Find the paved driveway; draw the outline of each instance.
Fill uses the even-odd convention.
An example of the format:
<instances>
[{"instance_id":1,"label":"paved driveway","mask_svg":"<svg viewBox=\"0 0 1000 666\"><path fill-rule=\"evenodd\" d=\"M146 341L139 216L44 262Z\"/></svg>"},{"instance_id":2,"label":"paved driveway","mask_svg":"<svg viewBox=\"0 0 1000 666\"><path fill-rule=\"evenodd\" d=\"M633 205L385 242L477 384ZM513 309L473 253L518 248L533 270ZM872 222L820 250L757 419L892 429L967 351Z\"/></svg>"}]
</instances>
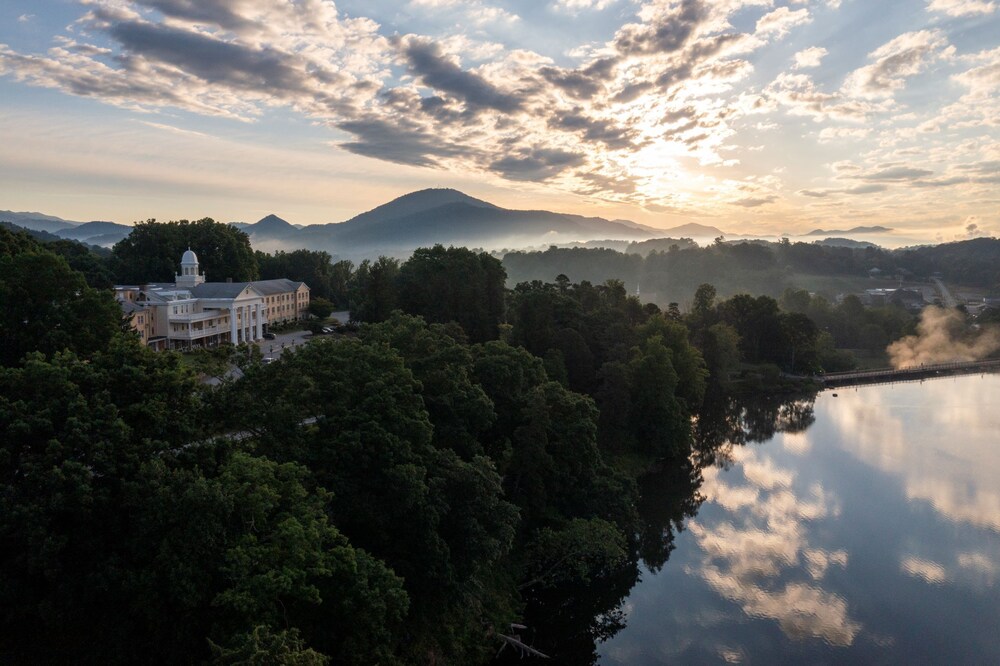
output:
<instances>
[{"instance_id":1,"label":"paved driveway","mask_svg":"<svg viewBox=\"0 0 1000 666\"><path fill-rule=\"evenodd\" d=\"M261 340L257 342L264 357L278 358L284 350L297 347L310 341L314 337L308 330L303 330L275 333L275 340ZM339 311L331 313L331 318L338 320L342 325L350 320L350 311Z\"/></svg>"},{"instance_id":2,"label":"paved driveway","mask_svg":"<svg viewBox=\"0 0 1000 666\"><path fill-rule=\"evenodd\" d=\"M309 331L303 330L298 331L294 331L275 333L275 340L270 340L264 339L257 342L263 356L266 357L278 358L285 349L292 349L306 343L313 337Z\"/></svg>"}]
</instances>

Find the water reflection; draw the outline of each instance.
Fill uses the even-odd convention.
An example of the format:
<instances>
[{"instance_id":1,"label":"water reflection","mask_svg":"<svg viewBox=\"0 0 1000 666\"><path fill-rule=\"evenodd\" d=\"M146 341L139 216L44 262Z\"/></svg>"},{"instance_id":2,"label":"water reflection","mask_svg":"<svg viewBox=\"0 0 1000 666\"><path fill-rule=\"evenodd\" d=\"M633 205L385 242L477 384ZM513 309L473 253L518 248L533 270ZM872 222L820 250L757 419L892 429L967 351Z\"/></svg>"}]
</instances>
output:
<instances>
[{"instance_id":1,"label":"water reflection","mask_svg":"<svg viewBox=\"0 0 1000 666\"><path fill-rule=\"evenodd\" d=\"M832 424L839 430L846 449L866 462L903 481L908 499L926 501L948 521L968 523L1000 532L1000 485L997 474L1000 469L1000 449L995 438L1000 431L1000 413L982 400L982 384L994 378L962 378L903 385L893 392L853 391L841 394L840 400L831 402L829 409Z\"/></svg>"},{"instance_id":2,"label":"water reflection","mask_svg":"<svg viewBox=\"0 0 1000 666\"><path fill-rule=\"evenodd\" d=\"M814 420L812 404L814 395L795 398L758 397L741 399L723 396L711 396L697 422L691 460L686 464L673 463L640 479L639 523L632 560L620 569L586 586L565 585L539 591L529 600L523 617L530 630L525 639L534 647L553 657L548 663L582 665L598 662L598 644L610 640L632 621L635 605L628 600L633 587L644 577L652 577L666 565L689 520L696 515L706 496L705 488L711 488L714 495L719 487L715 465L727 466L740 457L739 451L745 443L765 441L779 432L803 432ZM750 474L769 489L777 491L787 485L788 478L765 462L756 466L750 464ZM817 567L825 567L839 558L816 549L809 551ZM736 489L727 496L737 505L743 502L752 503L758 499L756 493L741 500ZM748 598L747 603L766 613L767 607L776 603L763 598L756 602ZM789 588L787 594L807 598L808 591ZM721 568L713 579L726 586L726 575ZM773 505L777 508L783 497L776 494ZM513 656L505 655L504 659L513 663ZM701 530L699 524L692 524L692 529ZM676 608L684 608L679 598Z\"/></svg>"},{"instance_id":3,"label":"water reflection","mask_svg":"<svg viewBox=\"0 0 1000 666\"><path fill-rule=\"evenodd\" d=\"M599 648L601 664L720 663L995 663L1000 660L1000 514L1000 409L1000 375L846 390L782 404L737 405L723 400L699 421L696 460L706 465L697 476L697 514L674 528L670 561L640 564L641 580L625 600L628 625Z\"/></svg>"},{"instance_id":4,"label":"water reflection","mask_svg":"<svg viewBox=\"0 0 1000 666\"><path fill-rule=\"evenodd\" d=\"M706 470L703 493L725 511L725 518L706 524L694 519L690 526L702 553L702 561L689 570L704 579L715 592L739 605L748 617L776 619L784 633L791 639L816 637L834 645L851 645L861 625L850 617L844 599L823 589L820 584L831 566L846 567L849 555L842 549L830 551L809 544L809 522L839 515L838 499L819 484L813 484L802 493L796 491L795 474L791 469L781 468L757 449L740 449L734 457L743 478L742 482L732 480L735 474L721 474L719 469Z\"/></svg>"},{"instance_id":5,"label":"water reflection","mask_svg":"<svg viewBox=\"0 0 1000 666\"><path fill-rule=\"evenodd\" d=\"M791 400L712 398L697 421L691 465L642 478L641 517L632 562L586 588L549 590L526 609L526 623L533 627L532 643L564 664L761 663L1000 663L1000 444L1000 375L844 390Z\"/></svg>"}]
</instances>

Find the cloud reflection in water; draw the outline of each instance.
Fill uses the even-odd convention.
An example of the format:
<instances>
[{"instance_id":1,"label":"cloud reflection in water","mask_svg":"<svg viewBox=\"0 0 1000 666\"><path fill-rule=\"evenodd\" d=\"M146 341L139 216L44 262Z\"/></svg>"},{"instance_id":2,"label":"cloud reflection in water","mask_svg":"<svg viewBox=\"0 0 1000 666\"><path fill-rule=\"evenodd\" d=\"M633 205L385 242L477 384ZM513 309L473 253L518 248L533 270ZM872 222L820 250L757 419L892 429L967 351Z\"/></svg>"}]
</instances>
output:
<instances>
[{"instance_id":1,"label":"cloud reflection in water","mask_svg":"<svg viewBox=\"0 0 1000 666\"><path fill-rule=\"evenodd\" d=\"M702 491L708 499L726 510L729 520L720 521L709 527L694 519L689 527L704 555L695 572L717 593L738 604L748 616L776 620L784 633L793 640L819 638L832 645L851 646L862 625L850 617L846 600L821 588L819 584L831 566L846 567L849 556L845 550L828 551L808 544L807 522L839 515L837 499L816 482L802 498L794 493L794 472L779 467L756 449L739 449L735 456L736 465L725 477L731 479L738 465L747 483L739 485L723 482L717 469L705 470Z\"/></svg>"}]
</instances>

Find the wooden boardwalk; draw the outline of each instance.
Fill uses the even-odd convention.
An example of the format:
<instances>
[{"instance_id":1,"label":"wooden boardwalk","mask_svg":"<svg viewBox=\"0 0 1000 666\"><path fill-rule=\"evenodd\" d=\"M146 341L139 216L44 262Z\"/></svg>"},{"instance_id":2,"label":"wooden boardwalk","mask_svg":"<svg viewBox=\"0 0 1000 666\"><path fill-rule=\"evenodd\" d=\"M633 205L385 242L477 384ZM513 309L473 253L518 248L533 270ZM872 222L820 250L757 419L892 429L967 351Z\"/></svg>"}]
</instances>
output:
<instances>
[{"instance_id":1,"label":"wooden boardwalk","mask_svg":"<svg viewBox=\"0 0 1000 666\"><path fill-rule=\"evenodd\" d=\"M828 373L816 377L825 387L845 387L849 386L919 380L941 376L945 376L1000 371L1000 358L980 361L944 363L940 364L924 365L901 369L885 368L871 370Z\"/></svg>"}]
</instances>

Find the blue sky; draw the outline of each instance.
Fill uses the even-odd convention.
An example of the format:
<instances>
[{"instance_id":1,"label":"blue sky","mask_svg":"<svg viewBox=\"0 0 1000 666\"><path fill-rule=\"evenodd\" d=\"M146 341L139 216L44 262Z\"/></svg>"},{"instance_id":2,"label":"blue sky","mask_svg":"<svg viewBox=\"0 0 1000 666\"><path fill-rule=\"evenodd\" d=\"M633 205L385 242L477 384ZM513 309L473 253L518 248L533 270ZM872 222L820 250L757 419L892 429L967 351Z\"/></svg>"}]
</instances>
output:
<instances>
[{"instance_id":1,"label":"blue sky","mask_svg":"<svg viewBox=\"0 0 1000 666\"><path fill-rule=\"evenodd\" d=\"M300 224L339 221L410 190L451 186L508 207L549 209L631 219L664 228L693 220L736 232L767 234L882 224L911 237L945 240L1000 232L1000 103L1000 0L559 0L555 2L483 0L291 0L281 3L262 0L7 0L0 9L0 209L38 210L72 219L138 220L201 217L252 221L272 211Z\"/></svg>"}]
</instances>

